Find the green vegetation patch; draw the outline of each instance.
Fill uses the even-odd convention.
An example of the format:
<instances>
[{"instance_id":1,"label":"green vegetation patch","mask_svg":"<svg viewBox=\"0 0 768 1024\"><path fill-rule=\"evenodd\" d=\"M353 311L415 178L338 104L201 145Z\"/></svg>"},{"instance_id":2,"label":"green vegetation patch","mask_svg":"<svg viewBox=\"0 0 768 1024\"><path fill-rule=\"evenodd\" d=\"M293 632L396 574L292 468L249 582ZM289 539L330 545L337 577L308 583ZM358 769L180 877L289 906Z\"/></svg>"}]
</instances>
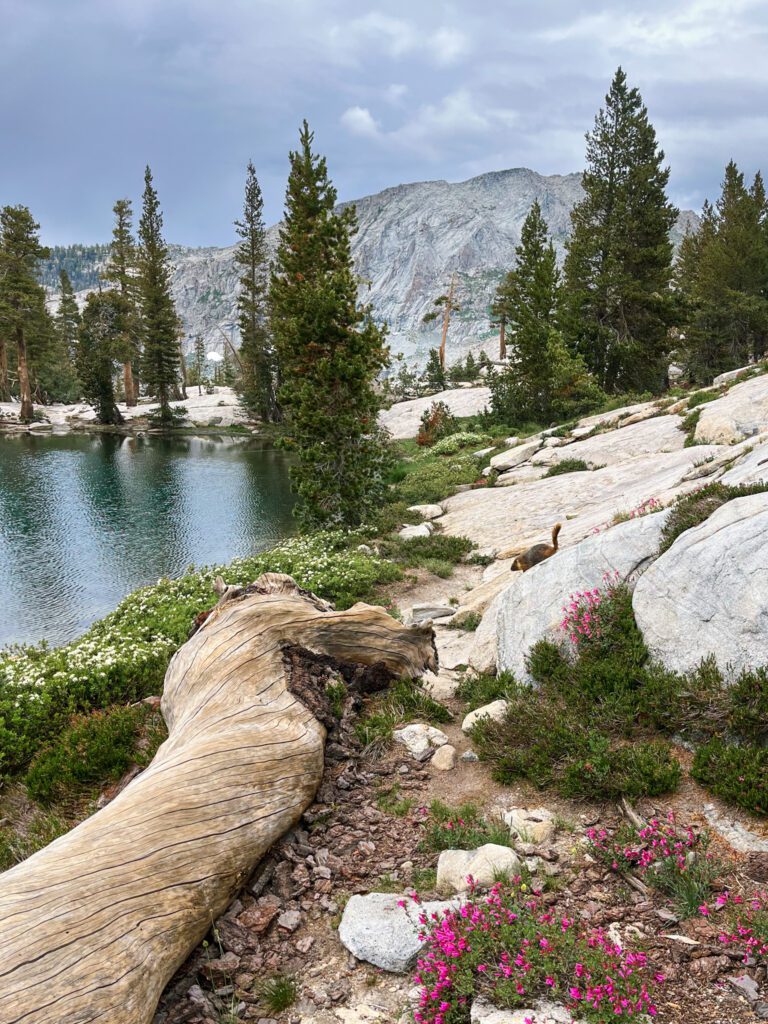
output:
<instances>
[{"instance_id":1,"label":"green vegetation patch","mask_svg":"<svg viewBox=\"0 0 768 1024\"><path fill-rule=\"evenodd\" d=\"M543 477L551 477L569 473L588 471L596 467L592 467L582 459L574 458L567 458L549 467Z\"/></svg>"},{"instance_id":2,"label":"green vegetation patch","mask_svg":"<svg viewBox=\"0 0 768 1024\"><path fill-rule=\"evenodd\" d=\"M475 804L467 803L453 808L439 800L434 800L430 805L422 848L431 852L438 852L448 849L472 850L487 843L510 846L510 830L502 821L487 821Z\"/></svg>"},{"instance_id":3,"label":"green vegetation patch","mask_svg":"<svg viewBox=\"0 0 768 1024\"><path fill-rule=\"evenodd\" d=\"M417 456L404 464L405 474L395 486L395 496L409 504L437 502L452 494L458 486L470 484L476 481L480 475L481 465L478 459L473 456L464 454L450 457L434 456L430 452L421 457Z\"/></svg>"},{"instance_id":4,"label":"green vegetation patch","mask_svg":"<svg viewBox=\"0 0 768 1024\"><path fill-rule=\"evenodd\" d=\"M679 498L673 506L664 526L660 548L660 553L666 551L682 533L702 523L724 504L737 498L768 492L768 484L759 484L732 486L714 482L692 493Z\"/></svg>"},{"instance_id":5,"label":"green vegetation patch","mask_svg":"<svg viewBox=\"0 0 768 1024\"><path fill-rule=\"evenodd\" d=\"M722 799L753 812L768 815L768 747L728 745L722 738L714 738L700 748L696 753L691 771L692 776Z\"/></svg>"},{"instance_id":6,"label":"green vegetation patch","mask_svg":"<svg viewBox=\"0 0 768 1024\"><path fill-rule=\"evenodd\" d=\"M392 732L397 727L416 720L437 725L451 721L453 716L443 705L433 699L416 680L402 679L393 684L385 693L371 701L367 710L356 725L356 734L361 743L368 749L375 750L388 745L392 739Z\"/></svg>"}]
</instances>

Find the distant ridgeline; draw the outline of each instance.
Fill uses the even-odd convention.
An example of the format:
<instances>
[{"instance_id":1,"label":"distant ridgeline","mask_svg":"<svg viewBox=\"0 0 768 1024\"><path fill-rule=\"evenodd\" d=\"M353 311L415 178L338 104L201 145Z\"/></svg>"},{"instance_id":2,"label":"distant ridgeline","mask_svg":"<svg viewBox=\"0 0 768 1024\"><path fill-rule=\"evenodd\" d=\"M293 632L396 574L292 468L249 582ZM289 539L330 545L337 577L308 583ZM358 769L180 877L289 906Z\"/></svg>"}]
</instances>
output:
<instances>
[{"instance_id":1,"label":"distant ridgeline","mask_svg":"<svg viewBox=\"0 0 768 1024\"><path fill-rule=\"evenodd\" d=\"M99 274L109 252L109 246L104 244L87 245L75 244L76 245L50 247L51 257L42 264L40 276L41 282L48 290L59 291L59 277L62 270L66 271L75 291L86 291L96 288L99 283Z\"/></svg>"},{"instance_id":2,"label":"distant ridgeline","mask_svg":"<svg viewBox=\"0 0 768 1024\"><path fill-rule=\"evenodd\" d=\"M424 326L422 319L433 307L434 298L446 290L455 271L457 298L461 309L452 322L448 348L449 364L483 348L492 353L498 332L490 325L489 308L500 279L513 264L522 224L534 200L539 201L551 235L561 256L569 229L571 207L583 197L580 174L544 176L524 168L488 173L460 183L437 181L401 185L355 201L360 228L352 243L361 301L372 306L375 319L388 325L391 351L423 364L430 348L439 342L439 325ZM195 248L170 245L173 267L172 292L185 329L185 348L191 348L194 335L202 334L209 350L223 351L222 332L237 346L236 307L238 273L233 259L234 247ZM106 245L55 247L42 277L47 287L57 290L59 269L67 269L76 292L94 288L107 250ZM682 212L671 236L677 246L687 229L695 229L699 220L692 212ZM268 244L274 252L279 227L273 226L267 233Z\"/></svg>"}]
</instances>

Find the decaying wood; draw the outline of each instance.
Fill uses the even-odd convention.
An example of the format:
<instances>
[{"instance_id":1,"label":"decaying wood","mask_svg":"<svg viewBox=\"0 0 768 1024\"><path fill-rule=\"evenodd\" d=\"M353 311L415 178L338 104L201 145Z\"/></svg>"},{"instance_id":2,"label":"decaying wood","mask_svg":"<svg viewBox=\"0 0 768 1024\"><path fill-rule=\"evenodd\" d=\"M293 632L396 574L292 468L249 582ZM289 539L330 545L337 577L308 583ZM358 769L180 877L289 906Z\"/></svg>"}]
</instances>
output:
<instances>
[{"instance_id":1,"label":"decaying wood","mask_svg":"<svg viewBox=\"0 0 768 1024\"><path fill-rule=\"evenodd\" d=\"M149 1024L165 983L227 905L269 847L298 820L315 795L323 770L325 729L287 682L285 651L299 650L395 675L418 675L436 664L431 627L403 627L381 609L361 604L341 613L298 588L289 577L269 573L245 590L224 589L222 600L173 659L167 672L162 708L170 733L150 766L101 811L0 878L0 1024Z\"/></svg>"}]
</instances>

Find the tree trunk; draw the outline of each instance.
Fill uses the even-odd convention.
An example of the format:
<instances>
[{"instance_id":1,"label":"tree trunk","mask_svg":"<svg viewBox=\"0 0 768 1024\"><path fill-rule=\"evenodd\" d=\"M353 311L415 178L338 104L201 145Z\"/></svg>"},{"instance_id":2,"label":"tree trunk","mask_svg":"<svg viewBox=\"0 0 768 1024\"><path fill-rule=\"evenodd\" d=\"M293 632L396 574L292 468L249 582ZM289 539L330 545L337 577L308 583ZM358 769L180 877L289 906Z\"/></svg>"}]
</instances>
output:
<instances>
[{"instance_id":1,"label":"tree trunk","mask_svg":"<svg viewBox=\"0 0 768 1024\"><path fill-rule=\"evenodd\" d=\"M162 708L170 733L149 767L108 805L70 832L0 877L0 1024L150 1024L163 987L229 903L271 845L296 823L314 797L323 772L325 729L308 708L327 706L323 683L313 691L311 673L297 681L288 667L291 649L326 656L341 662L368 666L377 680L402 675L416 676L437 665L431 626L403 627L379 608L359 604L341 613L299 588L290 577L267 573L247 589L229 587L197 633L174 655L166 675Z\"/></svg>"},{"instance_id":2,"label":"tree trunk","mask_svg":"<svg viewBox=\"0 0 768 1024\"><path fill-rule=\"evenodd\" d=\"M137 398L133 375L132 361L126 360L123 365L124 386L126 406L132 407L137 405Z\"/></svg>"},{"instance_id":3,"label":"tree trunk","mask_svg":"<svg viewBox=\"0 0 768 1024\"><path fill-rule=\"evenodd\" d=\"M8 361L7 342L2 338L0 338L0 401L5 402L10 402L11 398L8 370Z\"/></svg>"},{"instance_id":4,"label":"tree trunk","mask_svg":"<svg viewBox=\"0 0 768 1024\"><path fill-rule=\"evenodd\" d=\"M499 323L499 356L500 360L506 359L506 341L505 334L506 324L503 318Z\"/></svg>"},{"instance_id":5,"label":"tree trunk","mask_svg":"<svg viewBox=\"0 0 768 1024\"><path fill-rule=\"evenodd\" d=\"M446 343L453 303L453 298L455 287L455 273L451 279L447 299L444 310L442 334L439 352L440 365L443 370L445 369Z\"/></svg>"},{"instance_id":6,"label":"tree trunk","mask_svg":"<svg viewBox=\"0 0 768 1024\"><path fill-rule=\"evenodd\" d=\"M18 370L21 406L20 413L20 419L24 422L30 422L33 418L34 411L32 399L32 395L27 360L26 346L23 328L18 328L16 335L18 358Z\"/></svg>"}]
</instances>

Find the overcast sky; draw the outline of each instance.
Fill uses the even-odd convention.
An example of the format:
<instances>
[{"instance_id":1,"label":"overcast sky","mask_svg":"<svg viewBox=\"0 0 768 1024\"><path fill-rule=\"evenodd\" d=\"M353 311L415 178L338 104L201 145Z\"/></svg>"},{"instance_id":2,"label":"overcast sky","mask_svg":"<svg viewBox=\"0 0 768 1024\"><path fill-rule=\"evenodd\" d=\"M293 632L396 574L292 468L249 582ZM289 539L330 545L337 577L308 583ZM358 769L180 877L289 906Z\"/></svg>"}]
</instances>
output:
<instances>
[{"instance_id":1,"label":"overcast sky","mask_svg":"<svg viewBox=\"0 0 768 1024\"><path fill-rule=\"evenodd\" d=\"M263 188L268 223L280 218L289 151L302 118L308 117L342 199L349 199L404 182L441 178L458 181L491 170L525 165L546 174L581 170L586 133L619 62L642 93L672 168L671 193L680 206L694 208L716 193L725 162L732 156L749 174L768 161L768 8L765 0L509 0L382 0L376 5L364 0L0 0L0 202L30 206L48 244L108 240L114 199L140 196L144 163L151 163L164 212L167 238L185 244L231 244L247 160L253 158Z\"/></svg>"}]
</instances>

